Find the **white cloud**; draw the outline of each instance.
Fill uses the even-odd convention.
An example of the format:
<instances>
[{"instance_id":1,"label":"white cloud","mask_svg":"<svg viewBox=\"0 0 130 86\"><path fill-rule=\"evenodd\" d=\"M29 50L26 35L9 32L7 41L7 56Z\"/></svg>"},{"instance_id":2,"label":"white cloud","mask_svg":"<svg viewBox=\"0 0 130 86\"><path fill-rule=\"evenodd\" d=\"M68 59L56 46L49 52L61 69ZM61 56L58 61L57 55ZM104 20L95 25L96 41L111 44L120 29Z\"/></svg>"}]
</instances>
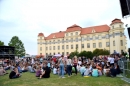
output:
<instances>
[{"instance_id":1,"label":"white cloud","mask_svg":"<svg viewBox=\"0 0 130 86\"><path fill-rule=\"evenodd\" d=\"M96 25L106 24L110 25L111 21L115 18L121 18L121 12L119 2L119 0L112 0L114 1L108 0L2 0L0 4L0 20L1 20L5 21L5 25L4 22L2 24L4 25L0 25L0 30L1 28L3 32L0 37L0 40L4 41L6 45L8 43L12 36L17 35L23 42L27 51L27 53L33 54L37 54L37 36L39 32L43 32L47 37L50 33L54 32L67 30L66 29L66 28L74 24L77 24L81 26L82 27L86 27ZM130 19L127 20L127 21L123 19L123 20L125 23L125 24L130 22ZM126 30L125 31L126 36L128 36L128 34ZM130 43L130 41L127 42Z\"/></svg>"}]
</instances>

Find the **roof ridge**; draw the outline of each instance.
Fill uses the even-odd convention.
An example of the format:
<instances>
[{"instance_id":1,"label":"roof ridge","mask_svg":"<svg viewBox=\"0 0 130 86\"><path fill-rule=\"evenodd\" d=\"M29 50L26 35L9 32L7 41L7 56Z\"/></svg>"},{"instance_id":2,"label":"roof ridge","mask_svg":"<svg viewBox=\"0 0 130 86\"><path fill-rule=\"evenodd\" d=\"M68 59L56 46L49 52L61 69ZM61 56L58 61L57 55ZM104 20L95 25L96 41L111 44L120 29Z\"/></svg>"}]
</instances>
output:
<instances>
[{"instance_id":1,"label":"roof ridge","mask_svg":"<svg viewBox=\"0 0 130 86\"><path fill-rule=\"evenodd\" d=\"M87 27L81 29L89 28L101 26L107 25L108 26L107 24L102 24L104 25L98 25Z\"/></svg>"}]
</instances>

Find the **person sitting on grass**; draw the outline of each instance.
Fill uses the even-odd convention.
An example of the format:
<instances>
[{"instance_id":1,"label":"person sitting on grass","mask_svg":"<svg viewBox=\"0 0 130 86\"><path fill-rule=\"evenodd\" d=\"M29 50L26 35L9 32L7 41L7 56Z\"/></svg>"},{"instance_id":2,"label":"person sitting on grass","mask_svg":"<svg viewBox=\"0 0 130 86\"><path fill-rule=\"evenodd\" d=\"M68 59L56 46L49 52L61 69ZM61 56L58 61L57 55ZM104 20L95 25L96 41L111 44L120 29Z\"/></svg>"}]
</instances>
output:
<instances>
[{"instance_id":1,"label":"person sitting on grass","mask_svg":"<svg viewBox=\"0 0 130 86\"><path fill-rule=\"evenodd\" d=\"M39 78L37 79L46 78L50 78L50 75L51 71L49 67L48 67L46 62L43 66L43 71Z\"/></svg>"},{"instance_id":2,"label":"person sitting on grass","mask_svg":"<svg viewBox=\"0 0 130 86\"><path fill-rule=\"evenodd\" d=\"M41 69L40 66L36 68L36 77L40 77L41 73Z\"/></svg>"},{"instance_id":3,"label":"person sitting on grass","mask_svg":"<svg viewBox=\"0 0 130 86\"><path fill-rule=\"evenodd\" d=\"M81 64L80 72L83 77L84 75L84 73L86 69L84 64Z\"/></svg>"},{"instance_id":4,"label":"person sitting on grass","mask_svg":"<svg viewBox=\"0 0 130 86\"><path fill-rule=\"evenodd\" d=\"M111 77L116 77L116 70L112 64L110 68L110 73Z\"/></svg>"},{"instance_id":5,"label":"person sitting on grass","mask_svg":"<svg viewBox=\"0 0 130 86\"><path fill-rule=\"evenodd\" d=\"M0 67L0 76L3 75L8 74L1 65Z\"/></svg>"},{"instance_id":6,"label":"person sitting on grass","mask_svg":"<svg viewBox=\"0 0 130 86\"><path fill-rule=\"evenodd\" d=\"M13 67L13 70L10 72L9 77L10 79L19 78L20 77L20 73L19 75L17 67L16 65L14 69Z\"/></svg>"},{"instance_id":7,"label":"person sitting on grass","mask_svg":"<svg viewBox=\"0 0 130 86\"><path fill-rule=\"evenodd\" d=\"M95 65L93 65L92 76L94 77L98 77L99 76L98 72L98 68L97 70Z\"/></svg>"}]
</instances>

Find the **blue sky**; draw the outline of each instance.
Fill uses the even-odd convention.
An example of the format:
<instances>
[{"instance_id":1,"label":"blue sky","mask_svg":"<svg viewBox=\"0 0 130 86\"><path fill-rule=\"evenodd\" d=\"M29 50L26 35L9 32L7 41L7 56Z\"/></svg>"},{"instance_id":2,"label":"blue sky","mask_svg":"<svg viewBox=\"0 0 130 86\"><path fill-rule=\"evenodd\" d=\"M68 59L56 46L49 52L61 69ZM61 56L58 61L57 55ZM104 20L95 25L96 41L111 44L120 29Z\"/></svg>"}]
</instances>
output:
<instances>
[{"instance_id":1,"label":"blue sky","mask_svg":"<svg viewBox=\"0 0 130 86\"><path fill-rule=\"evenodd\" d=\"M37 53L37 37L38 33L43 32L45 36L47 36L51 33L61 31L65 31L67 27L72 26L70 25L76 24L82 27L87 27L92 26L105 24L110 25L111 21L116 18L122 19L122 20L124 23L124 25L128 23L130 27L130 17L126 19L123 19L122 18L120 7L119 0L0 0L0 40L4 42L6 46L7 45L13 36L17 36L21 39L24 44L26 51L26 53L28 53L32 55L36 55ZM128 47L130 47L130 41L128 35L127 29L125 29L125 34L127 38L128 42Z\"/></svg>"}]
</instances>

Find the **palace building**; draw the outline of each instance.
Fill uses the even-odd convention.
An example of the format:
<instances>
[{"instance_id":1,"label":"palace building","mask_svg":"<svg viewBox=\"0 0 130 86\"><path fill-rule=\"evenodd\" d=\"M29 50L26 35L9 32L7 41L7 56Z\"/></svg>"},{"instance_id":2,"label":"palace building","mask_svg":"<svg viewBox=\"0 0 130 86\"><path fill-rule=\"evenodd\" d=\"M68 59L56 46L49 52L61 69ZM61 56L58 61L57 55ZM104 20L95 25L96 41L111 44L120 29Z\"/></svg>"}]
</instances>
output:
<instances>
[{"instance_id":1,"label":"palace building","mask_svg":"<svg viewBox=\"0 0 130 86\"><path fill-rule=\"evenodd\" d=\"M45 55L45 56L58 54L67 55L76 50L76 49L80 52L85 50L88 51L92 51L97 48L100 49L104 49L109 50L111 54L115 51L114 50L118 52L119 53L123 52L121 51L126 51L127 47L127 42L126 38L124 34L124 29L123 22L119 19L115 19L111 22L110 26L106 25L93 26L89 27L83 28L75 24L67 28L66 31L60 31L55 33L51 33L49 36L45 37L43 33L39 33L38 36L37 43L38 55L42 54Z\"/></svg>"}]
</instances>

